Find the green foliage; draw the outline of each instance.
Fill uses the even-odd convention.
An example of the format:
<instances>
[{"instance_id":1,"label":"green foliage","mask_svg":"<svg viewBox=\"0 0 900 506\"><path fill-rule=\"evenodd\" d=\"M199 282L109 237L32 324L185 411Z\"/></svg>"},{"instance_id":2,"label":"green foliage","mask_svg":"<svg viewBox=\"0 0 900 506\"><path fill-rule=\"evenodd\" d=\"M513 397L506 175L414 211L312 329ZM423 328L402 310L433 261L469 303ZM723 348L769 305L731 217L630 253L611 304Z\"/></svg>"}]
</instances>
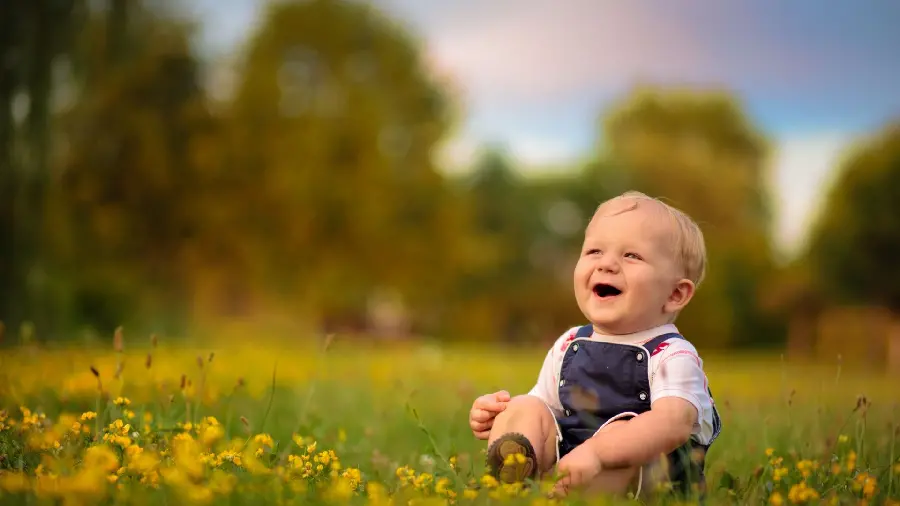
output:
<instances>
[{"instance_id":1,"label":"green foliage","mask_svg":"<svg viewBox=\"0 0 900 506\"><path fill-rule=\"evenodd\" d=\"M808 257L817 275L816 287L824 292L826 298L833 302L873 304L881 305L895 311L900 311L900 268L896 260L900 255L900 149L900 126L889 125L849 156L843 165L826 198L823 213L813 229L808 252Z\"/></svg>"},{"instance_id":2,"label":"green foliage","mask_svg":"<svg viewBox=\"0 0 900 506\"><path fill-rule=\"evenodd\" d=\"M118 326L187 335L221 321L288 321L305 330L369 330L375 307L388 305L397 331L464 340L547 341L583 319L572 298L571 275L584 227L599 203L631 188L664 198L695 217L705 232L710 261L707 279L677 324L701 347L765 344L780 341L785 313L766 313L779 302L769 293L772 280L786 277L774 267L766 168L767 140L729 93L637 88L603 112L599 156L550 176L524 176L505 153L490 149L466 174L445 174L434 157L460 117L452 85L435 77L422 56L421 44L400 25L364 2L329 0L271 3L241 52L233 81L222 87L216 65L195 51L193 24L173 15L178 2L72 1L14 3L0 30L0 55L28 54L30 59L0 70L0 165L0 210L0 317L10 329L34 321L38 340L71 334L62 330L87 324L105 334ZM840 183L817 244L816 268L796 277L782 298L804 298L814 277L839 281L848 298L897 305L896 278L868 266L888 263L896 252L890 179ZM13 121L13 106L26 95L32 105L23 121ZM53 26L54 37L37 40L29 28ZM880 159L857 163L887 167L893 162Z\"/></svg>"}]
</instances>

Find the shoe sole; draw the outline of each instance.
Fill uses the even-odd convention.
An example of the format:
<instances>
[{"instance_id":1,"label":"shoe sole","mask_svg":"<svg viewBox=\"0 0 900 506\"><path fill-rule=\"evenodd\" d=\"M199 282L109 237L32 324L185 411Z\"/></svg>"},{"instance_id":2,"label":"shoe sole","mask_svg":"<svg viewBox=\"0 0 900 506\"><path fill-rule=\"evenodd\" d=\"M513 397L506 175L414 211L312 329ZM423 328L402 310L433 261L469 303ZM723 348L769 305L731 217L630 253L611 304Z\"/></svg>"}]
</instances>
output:
<instances>
[{"instance_id":1,"label":"shoe sole","mask_svg":"<svg viewBox=\"0 0 900 506\"><path fill-rule=\"evenodd\" d=\"M491 475L499 481L506 484L522 482L526 479L534 479L536 472L536 454L530 442L520 433L508 433L495 440L488 449L487 456L487 466ZM526 458L524 462L516 461L510 464L506 463L507 456L521 454Z\"/></svg>"}]
</instances>

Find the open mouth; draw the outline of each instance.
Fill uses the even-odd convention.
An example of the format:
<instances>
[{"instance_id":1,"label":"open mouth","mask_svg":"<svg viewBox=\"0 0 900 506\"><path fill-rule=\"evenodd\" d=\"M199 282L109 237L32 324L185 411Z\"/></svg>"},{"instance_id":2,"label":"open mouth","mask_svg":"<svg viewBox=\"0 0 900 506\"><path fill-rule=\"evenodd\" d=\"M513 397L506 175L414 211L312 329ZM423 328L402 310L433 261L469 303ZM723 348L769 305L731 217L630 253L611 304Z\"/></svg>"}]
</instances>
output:
<instances>
[{"instance_id":1,"label":"open mouth","mask_svg":"<svg viewBox=\"0 0 900 506\"><path fill-rule=\"evenodd\" d=\"M607 298L616 296L621 294L623 292L621 290L611 285L607 284L600 283L593 287L593 291L598 297L603 298Z\"/></svg>"}]
</instances>

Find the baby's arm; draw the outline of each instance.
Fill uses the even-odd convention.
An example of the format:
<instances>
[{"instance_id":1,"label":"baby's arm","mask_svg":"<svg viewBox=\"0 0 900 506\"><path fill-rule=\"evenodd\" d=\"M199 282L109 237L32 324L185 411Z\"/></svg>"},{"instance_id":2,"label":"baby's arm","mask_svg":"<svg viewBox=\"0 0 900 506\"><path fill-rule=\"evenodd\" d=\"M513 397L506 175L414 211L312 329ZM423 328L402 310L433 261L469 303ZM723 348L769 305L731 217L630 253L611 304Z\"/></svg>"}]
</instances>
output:
<instances>
[{"instance_id":1,"label":"baby's arm","mask_svg":"<svg viewBox=\"0 0 900 506\"><path fill-rule=\"evenodd\" d=\"M682 446L693 437L704 443L707 438L711 424L708 420L709 400L705 375L695 349L687 341L679 340L674 342L665 350L651 385L652 410L625 421L615 423L589 441L599 457L604 468L629 467L646 464Z\"/></svg>"},{"instance_id":2,"label":"baby's arm","mask_svg":"<svg viewBox=\"0 0 900 506\"><path fill-rule=\"evenodd\" d=\"M685 444L690 438L697 419L697 410L689 402L677 397L665 397L653 403L651 410L630 419L613 423L604 431L591 438L586 444L593 448L597 455L603 468L612 469L645 465L671 452Z\"/></svg>"}]
</instances>

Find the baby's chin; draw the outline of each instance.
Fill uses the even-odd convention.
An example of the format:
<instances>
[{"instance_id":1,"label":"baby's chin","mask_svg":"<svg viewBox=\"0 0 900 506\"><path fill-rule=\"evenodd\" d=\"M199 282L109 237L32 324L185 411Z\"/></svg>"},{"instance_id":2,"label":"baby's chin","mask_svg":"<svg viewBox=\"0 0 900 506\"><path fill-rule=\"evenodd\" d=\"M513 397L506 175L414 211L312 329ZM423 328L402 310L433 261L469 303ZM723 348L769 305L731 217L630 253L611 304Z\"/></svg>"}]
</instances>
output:
<instances>
[{"instance_id":1,"label":"baby's chin","mask_svg":"<svg viewBox=\"0 0 900 506\"><path fill-rule=\"evenodd\" d=\"M619 318L615 319L605 318L597 316L593 317L588 316L596 332L606 335L625 335L632 334L653 328L659 326L658 323L646 321L631 321Z\"/></svg>"}]
</instances>

